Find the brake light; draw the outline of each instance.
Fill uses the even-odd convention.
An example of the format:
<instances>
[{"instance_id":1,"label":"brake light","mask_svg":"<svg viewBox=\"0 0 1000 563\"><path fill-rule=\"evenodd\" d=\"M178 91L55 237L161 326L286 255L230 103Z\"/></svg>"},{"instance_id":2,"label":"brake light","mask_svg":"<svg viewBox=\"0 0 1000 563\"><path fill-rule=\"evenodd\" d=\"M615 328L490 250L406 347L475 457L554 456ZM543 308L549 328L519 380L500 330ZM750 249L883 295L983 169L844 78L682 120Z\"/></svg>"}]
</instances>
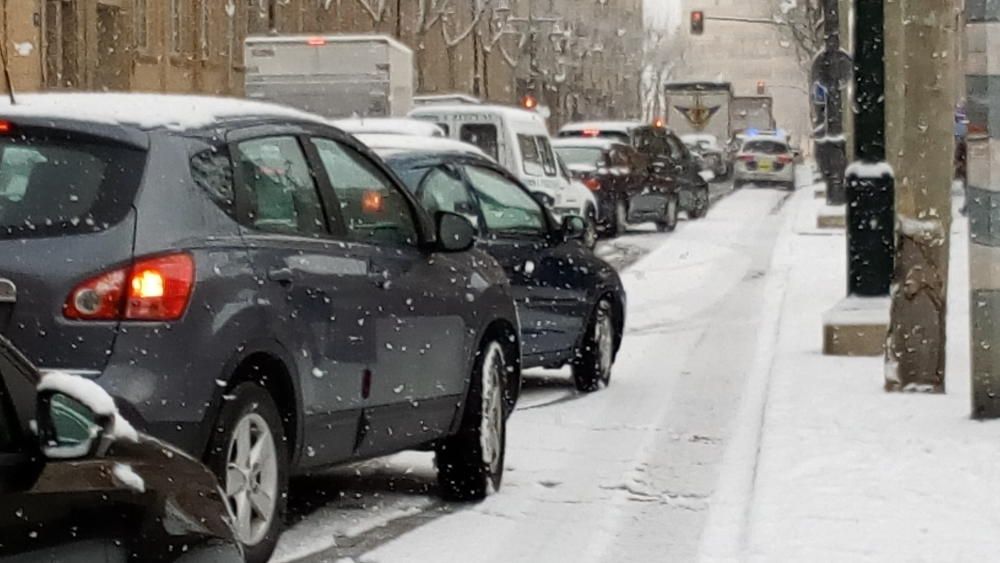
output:
<instances>
[{"instance_id":1,"label":"brake light","mask_svg":"<svg viewBox=\"0 0 1000 563\"><path fill-rule=\"evenodd\" d=\"M749 155L745 154L746 155L740 155L736 158L741 161L746 162L754 162L755 158L753 155Z\"/></svg>"},{"instance_id":2,"label":"brake light","mask_svg":"<svg viewBox=\"0 0 1000 563\"><path fill-rule=\"evenodd\" d=\"M13 129L12 124L8 121L4 120L0 120L0 135L6 135L11 133Z\"/></svg>"},{"instance_id":3,"label":"brake light","mask_svg":"<svg viewBox=\"0 0 1000 563\"><path fill-rule=\"evenodd\" d=\"M306 40L307 45L312 46L323 46L326 44L326 40L321 37L313 37Z\"/></svg>"},{"instance_id":4,"label":"brake light","mask_svg":"<svg viewBox=\"0 0 1000 563\"><path fill-rule=\"evenodd\" d=\"M794 161L793 157L786 155L779 155L776 159L778 163L785 164L790 164Z\"/></svg>"},{"instance_id":5,"label":"brake light","mask_svg":"<svg viewBox=\"0 0 1000 563\"><path fill-rule=\"evenodd\" d=\"M70 294L64 306L64 317L75 320L113 320L166 321L177 320L184 314L189 302L194 283L194 260L188 253L178 253L169 255L137 260L133 265L100 274L78 285Z\"/></svg>"},{"instance_id":6,"label":"brake light","mask_svg":"<svg viewBox=\"0 0 1000 563\"><path fill-rule=\"evenodd\" d=\"M583 180L583 184L591 191L600 191L601 187L600 181L595 178L587 178Z\"/></svg>"},{"instance_id":7,"label":"brake light","mask_svg":"<svg viewBox=\"0 0 1000 563\"><path fill-rule=\"evenodd\" d=\"M600 134L600 130L594 129L586 129L581 133L586 137L598 137Z\"/></svg>"}]
</instances>

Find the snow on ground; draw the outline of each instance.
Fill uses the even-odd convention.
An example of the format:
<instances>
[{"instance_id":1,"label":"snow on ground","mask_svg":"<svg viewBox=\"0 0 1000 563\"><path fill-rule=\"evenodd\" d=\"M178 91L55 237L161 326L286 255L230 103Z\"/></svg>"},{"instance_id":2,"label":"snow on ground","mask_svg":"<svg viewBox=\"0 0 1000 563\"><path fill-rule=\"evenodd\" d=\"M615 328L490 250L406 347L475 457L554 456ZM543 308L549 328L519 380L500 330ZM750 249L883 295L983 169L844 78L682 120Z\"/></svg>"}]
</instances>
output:
<instances>
[{"instance_id":1,"label":"snow on ground","mask_svg":"<svg viewBox=\"0 0 1000 563\"><path fill-rule=\"evenodd\" d=\"M958 219L953 229L951 284L949 303L948 395L887 394L882 391L882 358L830 358L821 355L823 314L843 297L846 255L843 232L833 237L787 229L779 241L772 269L786 272L787 280L773 357L765 365L761 409L741 411L739 425L762 425L760 433L738 436L729 448L755 452L753 464L733 456L725 466L700 551L704 561L946 561L995 560L1000 547L1000 424L970 421L967 235L965 220ZM802 193L794 202L797 218L791 224L805 224L818 205Z\"/></svg>"}]
</instances>

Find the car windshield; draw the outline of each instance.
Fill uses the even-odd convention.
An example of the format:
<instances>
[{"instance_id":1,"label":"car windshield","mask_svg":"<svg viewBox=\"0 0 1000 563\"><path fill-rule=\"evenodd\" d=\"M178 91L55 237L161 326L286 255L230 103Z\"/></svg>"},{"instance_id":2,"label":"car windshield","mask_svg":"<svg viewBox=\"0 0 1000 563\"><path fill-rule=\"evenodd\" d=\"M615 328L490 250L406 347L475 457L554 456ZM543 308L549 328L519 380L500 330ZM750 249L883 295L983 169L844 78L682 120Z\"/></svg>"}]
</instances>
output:
<instances>
[{"instance_id":1,"label":"car windshield","mask_svg":"<svg viewBox=\"0 0 1000 563\"><path fill-rule=\"evenodd\" d=\"M554 149L569 166L580 165L597 167L604 159L603 149L591 147L575 147L561 146Z\"/></svg>"},{"instance_id":2,"label":"car windshield","mask_svg":"<svg viewBox=\"0 0 1000 563\"><path fill-rule=\"evenodd\" d=\"M989 562L1000 556L1000 0L1 0L0 16L0 331L40 372L76 375L109 393L124 419L156 440L125 443L106 440L108 416L75 416L70 403L17 400L17 441L33 451L30 465L3 453L10 437L0 425L0 491L14 461L22 478L17 496L0 494L0 560L219 561L213 548L228 545L249 563L638 563ZM50 414L63 416L62 443L79 455L50 456Z\"/></svg>"}]
</instances>

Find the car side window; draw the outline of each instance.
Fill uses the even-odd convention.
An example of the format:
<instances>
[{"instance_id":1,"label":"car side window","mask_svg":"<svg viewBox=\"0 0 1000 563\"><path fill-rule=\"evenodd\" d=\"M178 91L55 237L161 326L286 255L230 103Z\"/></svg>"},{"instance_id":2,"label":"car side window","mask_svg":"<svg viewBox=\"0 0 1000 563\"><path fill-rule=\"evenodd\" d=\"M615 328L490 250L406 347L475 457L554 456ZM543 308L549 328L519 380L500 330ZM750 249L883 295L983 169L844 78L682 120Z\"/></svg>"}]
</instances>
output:
<instances>
[{"instance_id":1,"label":"car side window","mask_svg":"<svg viewBox=\"0 0 1000 563\"><path fill-rule=\"evenodd\" d=\"M316 236L326 232L326 226L321 203L307 160L298 140L293 136L276 136L245 141L237 145L234 157L239 179L237 186L239 193L247 198L247 215L244 219L250 227L263 231Z\"/></svg>"},{"instance_id":2,"label":"car side window","mask_svg":"<svg viewBox=\"0 0 1000 563\"><path fill-rule=\"evenodd\" d=\"M235 204L233 170L228 151L224 148L213 147L199 152L192 156L190 163L192 178L196 186L208 195L211 200L225 212L231 216L235 216Z\"/></svg>"},{"instance_id":3,"label":"car side window","mask_svg":"<svg viewBox=\"0 0 1000 563\"><path fill-rule=\"evenodd\" d=\"M544 175L544 168L542 162L542 156L539 151L539 148L534 137L518 133L517 138L521 154L523 170L526 175L533 176L540 176Z\"/></svg>"},{"instance_id":4,"label":"car side window","mask_svg":"<svg viewBox=\"0 0 1000 563\"><path fill-rule=\"evenodd\" d=\"M499 160L499 143L497 127L492 124L465 124L460 126L460 140L474 145L478 147L495 160Z\"/></svg>"},{"instance_id":5,"label":"car side window","mask_svg":"<svg viewBox=\"0 0 1000 563\"><path fill-rule=\"evenodd\" d=\"M546 232L545 212L537 201L517 184L495 171L482 167L469 165L464 168L479 201L485 223L491 234L541 235Z\"/></svg>"},{"instance_id":6,"label":"car side window","mask_svg":"<svg viewBox=\"0 0 1000 563\"><path fill-rule=\"evenodd\" d=\"M418 242L416 223L407 199L390 179L362 155L353 149L333 140L313 137L313 142L318 152L328 178L338 200L340 213L349 239L360 242L377 242L407 245L414 245Z\"/></svg>"},{"instance_id":7,"label":"car side window","mask_svg":"<svg viewBox=\"0 0 1000 563\"><path fill-rule=\"evenodd\" d=\"M555 158L548 138L541 136L536 136L535 139L541 158L544 172L548 177L556 176L557 171L556 169Z\"/></svg>"},{"instance_id":8,"label":"car side window","mask_svg":"<svg viewBox=\"0 0 1000 563\"><path fill-rule=\"evenodd\" d=\"M422 206L432 214L441 211L456 213L465 216L474 226L479 224L477 209L466 185L459 174L452 169L438 166L426 170L416 191Z\"/></svg>"}]
</instances>

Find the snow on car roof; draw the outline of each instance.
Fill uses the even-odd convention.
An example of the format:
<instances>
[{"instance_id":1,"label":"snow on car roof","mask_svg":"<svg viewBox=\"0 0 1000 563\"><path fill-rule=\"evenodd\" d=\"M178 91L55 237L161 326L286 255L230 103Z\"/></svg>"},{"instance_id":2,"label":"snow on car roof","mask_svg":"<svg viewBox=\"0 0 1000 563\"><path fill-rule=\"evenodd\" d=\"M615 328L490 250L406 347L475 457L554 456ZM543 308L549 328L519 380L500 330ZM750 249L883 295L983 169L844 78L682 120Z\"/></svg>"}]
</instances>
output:
<instances>
[{"instance_id":1,"label":"snow on car roof","mask_svg":"<svg viewBox=\"0 0 1000 563\"><path fill-rule=\"evenodd\" d=\"M591 121L589 122L577 122L567 124L560 129L560 132L564 132L590 130L613 131L627 133L632 129L642 126L644 123L637 121Z\"/></svg>"},{"instance_id":2,"label":"snow on car roof","mask_svg":"<svg viewBox=\"0 0 1000 563\"><path fill-rule=\"evenodd\" d=\"M402 152L456 152L490 158L478 147L468 143L446 138L424 137L409 135L363 133L356 136L360 141L381 155Z\"/></svg>"},{"instance_id":3,"label":"snow on car roof","mask_svg":"<svg viewBox=\"0 0 1000 563\"><path fill-rule=\"evenodd\" d=\"M428 121L409 118L356 118L336 120L331 122L334 126L353 134L392 134L427 137L444 137L444 131L437 125Z\"/></svg>"},{"instance_id":4,"label":"snow on car roof","mask_svg":"<svg viewBox=\"0 0 1000 563\"><path fill-rule=\"evenodd\" d=\"M191 130L206 127L221 120L255 116L279 117L328 123L324 118L292 108L263 102L221 97L155 94L109 93L64 93L54 94L45 93L41 94L21 94L16 97L16 104L12 106L6 96L0 102L0 116L11 118L22 117L59 119L110 124L130 125L143 129Z\"/></svg>"},{"instance_id":5,"label":"snow on car roof","mask_svg":"<svg viewBox=\"0 0 1000 563\"><path fill-rule=\"evenodd\" d=\"M551 145L555 148L567 147L582 148L590 148L607 149L614 145L620 145L625 144L620 141L614 139L602 138L576 137L574 138L560 138L552 140Z\"/></svg>"},{"instance_id":6,"label":"snow on car roof","mask_svg":"<svg viewBox=\"0 0 1000 563\"><path fill-rule=\"evenodd\" d=\"M435 104L419 106L407 114L411 117L426 117L439 116L445 114L478 114L499 116L512 120L528 120L544 124L545 119L538 113L516 107L499 105L465 104Z\"/></svg>"}]
</instances>

